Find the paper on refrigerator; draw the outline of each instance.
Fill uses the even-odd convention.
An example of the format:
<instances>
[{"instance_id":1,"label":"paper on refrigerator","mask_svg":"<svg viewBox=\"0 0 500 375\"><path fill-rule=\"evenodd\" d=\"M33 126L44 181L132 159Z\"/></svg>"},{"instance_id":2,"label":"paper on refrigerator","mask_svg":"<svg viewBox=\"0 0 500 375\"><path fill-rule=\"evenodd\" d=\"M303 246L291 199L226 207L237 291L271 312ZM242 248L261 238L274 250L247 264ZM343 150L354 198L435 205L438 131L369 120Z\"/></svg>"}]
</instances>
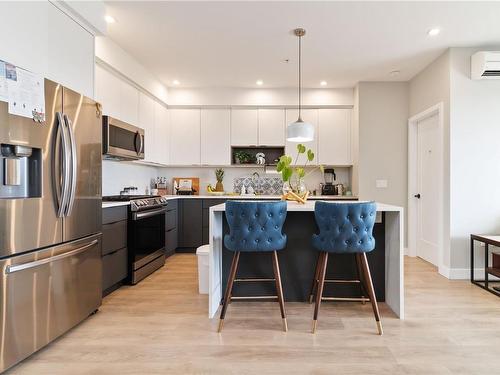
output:
<instances>
[{"instance_id":1,"label":"paper on refrigerator","mask_svg":"<svg viewBox=\"0 0 500 375\"><path fill-rule=\"evenodd\" d=\"M45 119L45 108L44 85L44 80L41 75L22 69L18 67L14 67L15 71L6 63L6 75L8 95L8 110L10 114L31 118L42 123Z\"/></svg>"},{"instance_id":2,"label":"paper on refrigerator","mask_svg":"<svg viewBox=\"0 0 500 375\"><path fill-rule=\"evenodd\" d=\"M8 92L6 76L6 65L4 61L0 60L0 101L8 102Z\"/></svg>"}]
</instances>

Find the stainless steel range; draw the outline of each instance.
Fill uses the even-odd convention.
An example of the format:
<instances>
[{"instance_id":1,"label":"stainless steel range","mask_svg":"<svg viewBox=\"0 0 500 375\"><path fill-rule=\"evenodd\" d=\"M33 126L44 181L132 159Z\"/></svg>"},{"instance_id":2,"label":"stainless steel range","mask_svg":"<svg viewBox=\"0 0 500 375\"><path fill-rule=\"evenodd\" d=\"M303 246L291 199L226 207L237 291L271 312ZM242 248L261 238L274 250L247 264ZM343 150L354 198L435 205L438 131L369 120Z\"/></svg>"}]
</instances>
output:
<instances>
[{"instance_id":1,"label":"stainless steel range","mask_svg":"<svg viewBox=\"0 0 500 375\"><path fill-rule=\"evenodd\" d=\"M129 283L133 284L137 283L161 267L165 264L165 217L166 207L168 203L166 198L158 196L124 195L114 196L103 197L103 201L130 201L128 219L128 278Z\"/></svg>"}]
</instances>

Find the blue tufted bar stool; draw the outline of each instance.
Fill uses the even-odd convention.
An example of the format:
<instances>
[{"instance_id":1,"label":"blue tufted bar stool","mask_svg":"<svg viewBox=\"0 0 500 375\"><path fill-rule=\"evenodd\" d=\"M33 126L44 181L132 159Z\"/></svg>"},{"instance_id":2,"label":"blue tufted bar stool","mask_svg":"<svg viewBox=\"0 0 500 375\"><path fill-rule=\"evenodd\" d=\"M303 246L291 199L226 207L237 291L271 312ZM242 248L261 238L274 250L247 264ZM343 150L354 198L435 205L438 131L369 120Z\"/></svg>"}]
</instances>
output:
<instances>
[{"instance_id":1,"label":"blue tufted bar stool","mask_svg":"<svg viewBox=\"0 0 500 375\"><path fill-rule=\"evenodd\" d=\"M239 201L227 201L225 214L231 232L224 237L224 244L226 248L234 253L227 285L224 296L218 331L222 330L227 307L231 301L231 295L236 276L240 252L268 252L272 254L273 263L274 279L238 279L235 281L274 281L277 292L277 297L280 307L284 331L287 332L287 325L277 251L284 249L288 238L282 232L287 212L287 202L267 202L255 201L251 202ZM274 295L268 298L276 298Z\"/></svg>"},{"instance_id":2,"label":"blue tufted bar stool","mask_svg":"<svg viewBox=\"0 0 500 375\"><path fill-rule=\"evenodd\" d=\"M319 251L319 255L315 275L311 289L311 303L316 290L312 332L315 333L320 305L322 300L331 300L337 298L323 297L324 282L355 282L361 284L361 289L367 291L374 313L379 334L383 333L378 307L366 254L375 248L375 240L373 236L373 231L376 215L376 206L374 202L339 203L319 201L315 203L315 219L319 229L319 234L313 235L312 240L313 247ZM353 254L356 259L359 280L350 281L342 280L325 280L329 253L346 254ZM353 298L352 300L364 300L364 298L358 299Z\"/></svg>"}]
</instances>

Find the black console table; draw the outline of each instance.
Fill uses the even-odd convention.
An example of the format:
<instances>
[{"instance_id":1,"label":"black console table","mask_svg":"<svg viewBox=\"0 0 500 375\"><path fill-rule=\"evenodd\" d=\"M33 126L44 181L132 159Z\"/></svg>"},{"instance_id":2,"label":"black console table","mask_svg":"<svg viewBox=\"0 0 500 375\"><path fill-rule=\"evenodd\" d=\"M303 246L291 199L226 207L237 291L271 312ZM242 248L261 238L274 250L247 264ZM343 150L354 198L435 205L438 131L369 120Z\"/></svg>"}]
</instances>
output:
<instances>
[{"instance_id":1,"label":"black console table","mask_svg":"<svg viewBox=\"0 0 500 375\"><path fill-rule=\"evenodd\" d=\"M494 261L492 267L489 267L489 245L500 247L500 235L476 235L472 234L470 237L470 278L472 283L500 297L500 288L496 287L490 287L490 283L500 283L500 281L490 281L488 277L491 275L500 278L500 265ZM484 280L474 280L474 241L484 243Z\"/></svg>"}]
</instances>

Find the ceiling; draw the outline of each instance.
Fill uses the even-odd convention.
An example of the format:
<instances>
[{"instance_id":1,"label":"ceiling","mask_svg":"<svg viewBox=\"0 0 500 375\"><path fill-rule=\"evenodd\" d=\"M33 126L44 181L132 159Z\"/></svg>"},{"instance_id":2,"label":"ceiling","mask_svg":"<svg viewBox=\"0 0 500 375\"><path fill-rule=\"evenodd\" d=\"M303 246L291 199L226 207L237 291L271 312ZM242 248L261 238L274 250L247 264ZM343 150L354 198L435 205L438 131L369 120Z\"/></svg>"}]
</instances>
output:
<instances>
[{"instance_id":1,"label":"ceiling","mask_svg":"<svg viewBox=\"0 0 500 375\"><path fill-rule=\"evenodd\" d=\"M106 3L108 14L113 16L117 22L108 26L109 35L162 81L167 86L172 86L173 80L178 80L181 87L255 87L258 79L265 81L263 87L293 87L297 85L297 38L291 33L295 27L304 27L308 31L303 40L303 81L305 87L318 87L321 80L327 81L327 87L352 87L359 81L409 80L449 47L470 47L500 44L500 2L251 2L177 2L111 1ZM431 38L426 31L437 26L442 32ZM389 72L398 70L400 75L392 76Z\"/></svg>"}]
</instances>

